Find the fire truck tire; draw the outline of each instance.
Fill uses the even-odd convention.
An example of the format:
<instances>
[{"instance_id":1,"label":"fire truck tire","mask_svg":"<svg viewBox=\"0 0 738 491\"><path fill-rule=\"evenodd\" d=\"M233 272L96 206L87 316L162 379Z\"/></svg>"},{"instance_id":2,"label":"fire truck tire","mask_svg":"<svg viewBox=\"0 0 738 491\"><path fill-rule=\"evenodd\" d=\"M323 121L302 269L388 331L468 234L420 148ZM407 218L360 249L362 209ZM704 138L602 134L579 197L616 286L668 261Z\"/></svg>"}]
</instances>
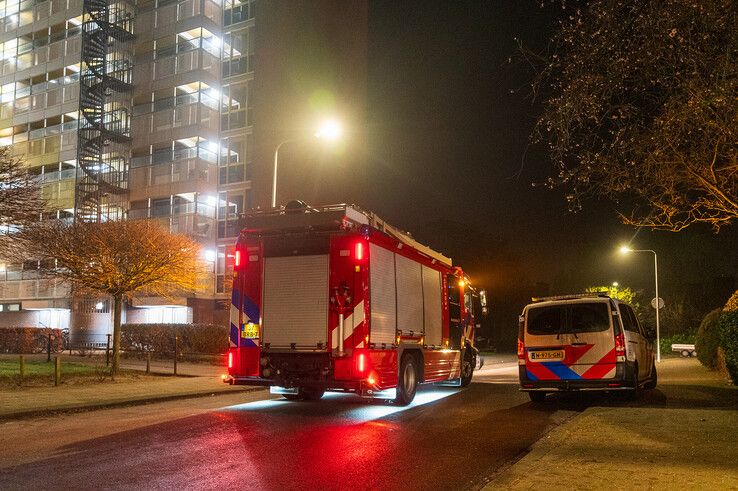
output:
<instances>
[{"instance_id":1,"label":"fire truck tire","mask_svg":"<svg viewBox=\"0 0 738 491\"><path fill-rule=\"evenodd\" d=\"M307 401L316 401L321 399L325 392L324 389L308 387L302 387L299 391L303 399Z\"/></svg>"},{"instance_id":2,"label":"fire truck tire","mask_svg":"<svg viewBox=\"0 0 738 491\"><path fill-rule=\"evenodd\" d=\"M413 400L416 394L418 377L417 376L417 362L415 356L406 353L402 358L397 387L397 394L394 401L396 405L404 406L410 404Z\"/></svg>"},{"instance_id":3,"label":"fire truck tire","mask_svg":"<svg viewBox=\"0 0 738 491\"><path fill-rule=\"evenodd\" d=\"M473 357L470 353L471 350L467 350L462 364L461 371L461 387L467 387L471 383L473 375L475 362Z\"/></svg>"}]
</instances>

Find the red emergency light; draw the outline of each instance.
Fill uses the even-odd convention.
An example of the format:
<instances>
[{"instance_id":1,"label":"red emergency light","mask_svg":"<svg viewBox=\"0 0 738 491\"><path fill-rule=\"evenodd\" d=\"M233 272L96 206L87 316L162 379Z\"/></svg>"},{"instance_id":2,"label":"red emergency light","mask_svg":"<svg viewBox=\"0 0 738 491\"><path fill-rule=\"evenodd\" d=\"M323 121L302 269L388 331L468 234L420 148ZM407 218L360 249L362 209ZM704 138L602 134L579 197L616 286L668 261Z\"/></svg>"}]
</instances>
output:
<instances>
[{"instance_id":1,"label":"red emergency light","mask_svg":"<svg viewBox=\"0 0 738 491\"><path fill-rule=\"evenodd\" d=\"M360 242L356 244L355 252L355 256L356 260L360 261L363 260L363 243Z\"/></svg>"},{"instance_id":2,"label":"red emergency light","mask_svg":"<svg viewBox=\"0 0 738 491\"><path fill-rule=\"evenodd\" d=\"M233 352L231 351L229 351L228 356L228 360L227 364L229 369L232 369L233 367Z\"/></svg>"},{"instance_id":3,"label":"red emergency light","mask_svg":"<svg viewBox=\"0 0 738 491\"><path fill-rule=\"evenodd\" d=\"M238 248L235 252L234 263L234 267L236 268L240 268L242 263L241 252Z\"/></svg>"}]
</instances>

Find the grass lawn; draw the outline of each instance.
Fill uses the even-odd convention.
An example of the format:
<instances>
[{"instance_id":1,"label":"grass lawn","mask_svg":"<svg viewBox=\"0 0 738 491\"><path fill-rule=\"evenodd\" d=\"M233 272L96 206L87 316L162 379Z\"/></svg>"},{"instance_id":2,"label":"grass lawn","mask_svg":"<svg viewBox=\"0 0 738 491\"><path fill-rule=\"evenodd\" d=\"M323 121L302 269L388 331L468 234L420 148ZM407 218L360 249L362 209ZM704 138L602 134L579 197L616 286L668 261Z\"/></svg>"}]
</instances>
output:
<instances>
[{"instance_id":1,"label":"grass lawn","mask_svg":"<svg viewBox=\"0 0 738 491\"><path fill-rule=\"evenodd\" d=\"M63 362L61 367L62 375L96 375L103 367L97 365L75 362ZM30 377L41 376L53 376L54 372L54 361L49 362L37 360L25 360L25 375ZM19 374L19 358L14 359L0 359L0 378L11 377L17 377Z\"/></svg>"},{"instance_id":2,"label":"grass lawn","mask_svg":"<svg viewBox=\"0 0 738 491\"><path fill-rule=\"evenodd\" d=\"M99 363L90 363L62 360L61 365L61 384L75 383L99 383L110 379L109 368ZM22 386L48 386L54 384L54 361L48 362L44 360L26 358L25 365L25 373ZM6 357L0 358L0 387L10 388L19 386L20 379L19 372L19 357L10 358ZM123 369L118 376L123 377L136 376L131 372Z\"/></svg>"}]
</instances>

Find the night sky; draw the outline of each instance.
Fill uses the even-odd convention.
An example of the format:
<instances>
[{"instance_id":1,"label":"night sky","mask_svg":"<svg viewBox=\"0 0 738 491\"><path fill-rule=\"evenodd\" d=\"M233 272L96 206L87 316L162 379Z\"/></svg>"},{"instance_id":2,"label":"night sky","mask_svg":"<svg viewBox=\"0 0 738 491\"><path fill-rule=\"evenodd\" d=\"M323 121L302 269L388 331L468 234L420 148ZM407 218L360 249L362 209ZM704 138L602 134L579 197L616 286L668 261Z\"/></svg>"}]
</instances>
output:
<instances>
[{"instance_id":1,"label":"night sky","mask_svg":"<svg viewBox=\"0 0 738 491\"><path fill-rule=\"evenodd\" d=\"M553 169L544 149L530 144L531 128L539 109L532 97L529 84L534 73L518 54L516 38L535 52L543 50L562 11L556 6L541 7L538 1L447 1L399 2L388 0L370 0L369 67L369 129L372 181L378 187L377 200L369 205L387 220L414 233L419 239L471 264L459 263L490 290L492 298L504 298L510 291L531 292L537 283L547 283L551 294L579 291L588 285L618 283L653 294L652 255L640 254L625 259L615 254L617 246L630 241L634 248L655 249L659 254L661 296L688 295L693 285L738 272L738 229L726 226L717 236L708 228L694 227L678 234L637 229L619 224L613 203L589 201L581 213L568 213L563 191L531 186L543 180ZM505 307L520 311L523 304Z\"/></svg>"}]
</instances>

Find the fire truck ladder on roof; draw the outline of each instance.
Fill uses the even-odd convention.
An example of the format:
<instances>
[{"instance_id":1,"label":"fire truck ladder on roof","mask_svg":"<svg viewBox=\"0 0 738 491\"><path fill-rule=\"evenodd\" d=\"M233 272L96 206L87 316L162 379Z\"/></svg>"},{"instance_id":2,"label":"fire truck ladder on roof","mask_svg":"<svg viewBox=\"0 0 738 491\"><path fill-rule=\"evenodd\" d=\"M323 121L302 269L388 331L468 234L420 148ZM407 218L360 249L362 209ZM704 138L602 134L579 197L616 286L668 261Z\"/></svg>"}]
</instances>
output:
<instances>
[{"instance_id":1,"label":"fire truck ladder on roof","mask_svg":"<svg viewBox=\"0 0 738 491\"><path fill-rule=\"evenodd\" d=\"M79 110L75 218L80 220L93 221L121 217L127 188L127 169L130 150L130 133L129 116L131 84L131 62L133 6L122 0L84 0L81 49L82 59L80 78L80 103Z\"/></svg>"},{"instance_id":2,"label":"fire truck ladder on roof","mask_svg":"<svg viewBox=\"0 0 738 491\"><path fill-rule=\"evenodd\" d=\"M264 229L274 229L296 227L315 226L319 224L332 223L339 217L360 225L368 225L413 248L431 258L449 267L452 267L452 259L415 240L410 233L401 230L389 224L374 213L365 211L355 205L339 204L316 207L309 206L301 201L289 202L285 208L264 210L253 210L243 215L247 228L252 227Z\"/></svg>"}]
</instances>

